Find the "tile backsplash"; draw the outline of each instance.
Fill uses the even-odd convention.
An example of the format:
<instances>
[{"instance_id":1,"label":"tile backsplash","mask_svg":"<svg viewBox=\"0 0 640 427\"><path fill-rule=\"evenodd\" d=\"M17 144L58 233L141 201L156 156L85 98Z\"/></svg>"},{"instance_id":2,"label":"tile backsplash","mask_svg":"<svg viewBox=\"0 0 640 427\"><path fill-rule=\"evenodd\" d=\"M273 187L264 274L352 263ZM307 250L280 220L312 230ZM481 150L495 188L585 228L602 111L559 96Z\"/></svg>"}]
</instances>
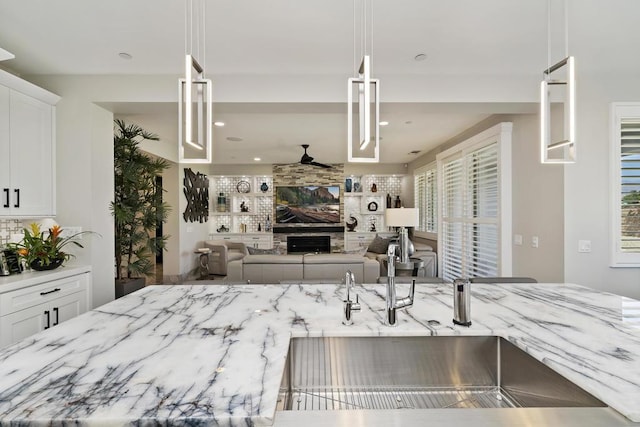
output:
<instances>
[{"instance_id":1,"label":"tile backsplash","mask_svg":"<svg viewBox=\"0 0 640 427\"><path fill-rule=\"evenodd\" d=\"M21 220L11 219L0 219L0 247L5 246L9 242L12 235L22 233L23 225Z\"/></svg>"}]
</instances>

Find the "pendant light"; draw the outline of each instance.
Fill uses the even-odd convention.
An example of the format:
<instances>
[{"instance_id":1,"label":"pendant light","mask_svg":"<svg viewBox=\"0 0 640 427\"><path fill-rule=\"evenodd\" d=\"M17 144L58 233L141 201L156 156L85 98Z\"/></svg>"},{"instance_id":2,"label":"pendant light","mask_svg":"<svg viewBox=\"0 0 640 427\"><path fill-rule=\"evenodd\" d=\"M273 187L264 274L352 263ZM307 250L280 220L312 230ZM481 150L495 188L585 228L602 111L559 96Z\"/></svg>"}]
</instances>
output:
<instances>
[{"instance_id":1,"label":"pendant light","mask_svg":"<svg viewBox=\"0 0 640 427\"><path fill-rule=\"evenodd\" d=\"M363 162L372 163L379 162L379 95L380 85L379 80L371 77L371 53L373 49L373 11L371 0L353 0L354 14L354 69L356 77L348 79L348 134L347 138L349 162ZM360 31L360 52L361 56L360 65L356 69L358 23ZM357 126L354 126L354 114L357 114ZM358 19L358 8L360 12Z\"/></svg>"},{"instance_id":2,"label":"pendant light","mask_svg":"<svg viewBox=\"0 0 640 427\"><path fill-rule=\"evenodd\" d=\"M212 163L212 129L213 117L212 84L211 80L205 78L204 67L206 56L205 41L206 37L205 26L205 0L185 0L185 79L179 79L178 87L179 97L179 163ZM196 55L202 58L202 63L197 60Z\"/></svg>"},{"instance_id":3,"label":"pendant light","mask_svg":"<svg viewBox=\"0 0 640 427\"><path fill-rule=\"evenodd\" d=\"M575 116L576 112L575 103L575 62L574 57L568 55L568 9L567 0L563 0L564 6L565 58L553 65L550 65L551 49L551 0L547 0L548 11L547 34L547 58L548 68L543 71L543 79L540 86L540 148L541 164L560 164L575 163L577 148L575 128ZM557 141L551 141L551 108L553 88L561 88L564 99L564 116L563 137Z\"/></svg>"}]
</instances>

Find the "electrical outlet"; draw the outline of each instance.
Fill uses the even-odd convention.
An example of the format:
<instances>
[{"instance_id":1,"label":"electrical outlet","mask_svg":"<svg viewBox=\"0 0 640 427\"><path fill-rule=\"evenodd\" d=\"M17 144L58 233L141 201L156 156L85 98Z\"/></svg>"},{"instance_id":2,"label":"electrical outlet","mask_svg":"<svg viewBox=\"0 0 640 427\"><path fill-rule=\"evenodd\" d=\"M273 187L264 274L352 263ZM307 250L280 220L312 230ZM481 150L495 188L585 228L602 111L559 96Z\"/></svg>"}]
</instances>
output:
<instances>
[{"instance_id":1,"label":"electrical outlet","mask_svg":"<svg viewBox=\"0 0 640 427\"><path fill-rule=\"evenodd\" d=\"M520 246L523 244L523 236L518 234L517 234L515 235L514 236L514 244Z\"/></svg>"},{"instance_id":2,"label":"electrical outlet","mask_svg":"<svg viewBox=\"0 0 640 427\"><path fill-rule=\"evenodd\" d=\"M65 238L68 237L75 235L82 232L82 227L76 226L62 226L61 229L62 227L61 237ZM83 235L79 235L74 238L76 240L81 240Z\"/></svg>"},{"instance_id":3,"label":"electrical outlet","mask_svg":"<svg viewBox=\"0 0 640 427\"><path fill-rule=\"evenodd\" d=\"M531 247L536 248L540 247L539 246L539 237L537 236L532 236L531 243Z\"/></svg>"},{"instance_id":4,"label":"electrical outlet","mask_svg":"<svg viewBox=\"0 0 640 427\"><path fill-rule=\"evenodd\" d=\"M589 240L579 240L578 245L578 252L583 253L590 253L591 251L591 241Z\"/></svg>"}]
</instances>

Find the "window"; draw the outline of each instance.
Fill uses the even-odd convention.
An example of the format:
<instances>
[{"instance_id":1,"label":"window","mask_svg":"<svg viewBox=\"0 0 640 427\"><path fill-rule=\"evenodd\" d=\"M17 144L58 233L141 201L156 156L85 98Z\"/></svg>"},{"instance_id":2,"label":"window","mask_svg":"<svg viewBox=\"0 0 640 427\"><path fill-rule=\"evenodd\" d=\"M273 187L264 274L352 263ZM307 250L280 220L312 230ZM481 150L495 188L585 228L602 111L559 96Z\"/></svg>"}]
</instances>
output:
<instances>
[{"instance_id":1,"label":"window","mask_svg":"<svg viewBox=\"0 0 640 427\"><path fill-rule=\"evenodd\" d=\"M612 179L613 185L611 206L613 210L611 217L612 221L611 264L616 267L635 267L640 266L640 104L630 103L614 103L611 110L612 134Z\"/></svg>"},{"instance_id":2,"label":"window","mask_svg":"<svg viewBox=\"0 0 640 427\"><path fill-rule=\"evenodd\" d=\"M510 123L502 123L438 155L439 192L441 201L438 240L441 276L448 281L462 277L507 276L511 274L511 192L510 143L511 127Z\"/></svg>"},{"instance_id":3,"label":"window","mask_svg":"<svg viewBox=\"0 0 640 427\"><path fill-rule=\"evenodd\" d=\"M414 229L423 237L430 238L435 240L437 237L437 178L436 162L418 169L414 173L414 197L415 205L419 210L419 225Z\"/></svg>"}]
</instances>

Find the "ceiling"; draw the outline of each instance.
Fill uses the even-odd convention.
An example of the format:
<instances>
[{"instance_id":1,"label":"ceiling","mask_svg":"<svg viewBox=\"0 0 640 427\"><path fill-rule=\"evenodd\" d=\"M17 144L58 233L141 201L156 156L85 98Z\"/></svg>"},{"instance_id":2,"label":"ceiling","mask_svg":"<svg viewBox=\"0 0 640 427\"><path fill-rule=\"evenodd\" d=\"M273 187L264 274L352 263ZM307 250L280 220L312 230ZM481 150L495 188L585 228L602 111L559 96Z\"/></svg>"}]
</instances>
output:
<instances>
[{"instance_id":1,"label":"ceiling","mask_svg":"<svg viewBox=\"0 0 640 427\"><path fill-rule=\"evenodd\" d=\"M511 104L489 99L472 102L433 102L427 93L411 97L411 88L398 91L404 81L429 81L432 86L439 79L487 77L537 79L549 63L548 52L554 62L564 56L564 34L563 1L551 0L551 46L547 46L547 0L373 0L373 74L381 79L382 118L391 124L381 129L381 160L386 163L405 163L416 158L410 151L427 151L492 114L534 112L533 101ZM271 76L306 80L311 87L316 79L334 81L341 97L315 97L313 89L302 103L299 89L259 103L252 99L217 103L214 112L227 126L215 129L215 163L250 163L257 155L265 162L292 162L301 156L300 144L311 144L310 152L321 162L346 162L346 78L353 75L354 61L360 54L354 52L354 7L351 0L208 0L206 14L206 60L200 58L218 90L228 76L256 81ZM0 0L0 47L14 54L16 59L0 62L0 66L20 74L105 75L181 75L185 50L184 0ZM582 73L640 73L640 55L629 55L640 46L640 32L636 30L636 17L640 15L640 0L568 0L569 44ZM112 102L107 106L117 114L152 114L177 123L175 106L149 102ZM413 60L419 53L428 55L425 61ZM234 135L243 139L241 143L226 140ZM132 59L121 59L120 52L131 54Z\"/></svg>"}]
</instances>

